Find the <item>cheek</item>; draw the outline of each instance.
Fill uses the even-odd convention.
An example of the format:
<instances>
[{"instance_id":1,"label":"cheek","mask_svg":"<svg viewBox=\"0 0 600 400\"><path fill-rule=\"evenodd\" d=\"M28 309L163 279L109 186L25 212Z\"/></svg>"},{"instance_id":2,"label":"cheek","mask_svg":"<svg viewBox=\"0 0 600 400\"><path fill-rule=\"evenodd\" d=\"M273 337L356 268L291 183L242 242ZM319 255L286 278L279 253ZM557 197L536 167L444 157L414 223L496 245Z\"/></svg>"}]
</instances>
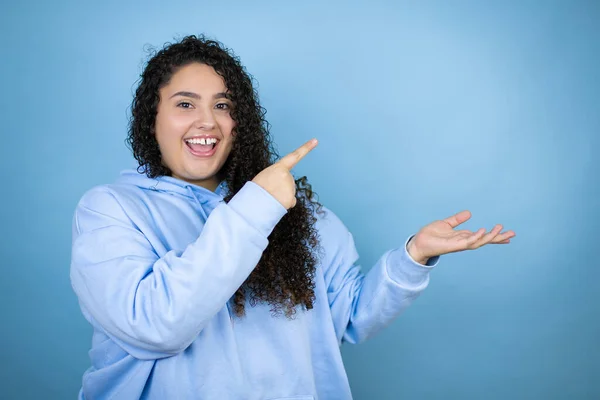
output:
<instances>
[{"instance_id":1,"label":"cheek","mask_svg":"<svg viewBox=\"0 0 600 400\"><path fill-rule=\"evenodd\" d=\"M161 119L157 117L155 121L154 134L156 140L160 148L163 148L165 140L165 127L164 127Z\"/></svg>"},{"instance_id":2,"label":"cheek","mask_svg":"<svg viewBox=\"0 0 600 400\"><path fill-rule=\"evenodd\" d=\"M193 122L193 118L189 116L183 116L167 114L157 116L156 122L156 130L157 140L160 135L163 139L180 138L186 133Z\"/></svg>"},{"instance_id":3,"label":"cheek","mask_svg":"<svg viewBox=\"0 0 600 400\"><path fill-rule=\"evenodd\" d=\"M236 124L231 117L232 116L226 115L228 116L223 116L219 121L219 126L222 134L227 137L232 135L233 134L233 130Z\"/></svg>"}]
</instances>

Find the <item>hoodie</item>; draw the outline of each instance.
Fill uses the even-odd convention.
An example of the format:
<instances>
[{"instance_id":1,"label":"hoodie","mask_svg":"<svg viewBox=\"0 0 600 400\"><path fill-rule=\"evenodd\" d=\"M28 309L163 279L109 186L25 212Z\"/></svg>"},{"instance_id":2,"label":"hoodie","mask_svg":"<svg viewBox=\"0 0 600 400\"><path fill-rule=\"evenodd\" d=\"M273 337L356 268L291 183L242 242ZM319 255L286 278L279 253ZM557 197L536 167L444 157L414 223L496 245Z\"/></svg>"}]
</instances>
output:
<instances>
[{"instance_id":1,"label":"hoodie","mask_svg":"<svg viewBox=\"0 0 600 400\"><path fill-rule=\"evenodd\" d=\"M430 270L439 262L436 256L423 266L412 259L406 249L407 238L403 246L385 252L367 274L361 271L352 235L336 215L325 207L315 215L321 247L314 277L315 302L311 310L298 309L294 319L273 315L268 304L247 305L245 317L235 317L229 301L256 266L268 244L268 236L287 211L276 199L255 183L249 182L226 204L223 199L227 191L223 181L214 192L178 179L164 176L152 179L134 170L124 171L115 183L94 187L83 195L74 213L70 278L84 316L94 329L89 354L91 365L84 373L78 399L161 399L272 399L352 399L351 393L340 350L341 344L362 342L390 323L428 286Z\"/></svg>"}]
</instances>

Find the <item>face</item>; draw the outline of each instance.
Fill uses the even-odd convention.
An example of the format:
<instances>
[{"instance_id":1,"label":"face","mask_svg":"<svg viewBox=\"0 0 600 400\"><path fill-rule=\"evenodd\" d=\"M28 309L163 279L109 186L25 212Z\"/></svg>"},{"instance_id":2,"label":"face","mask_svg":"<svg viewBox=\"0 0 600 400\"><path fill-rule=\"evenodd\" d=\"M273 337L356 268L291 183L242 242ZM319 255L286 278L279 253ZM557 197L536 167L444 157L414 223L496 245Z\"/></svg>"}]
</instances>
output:
<instances>
[{"instance_id":1,"label":"face","mask_svg":"<svg viewBox=\"0 0 600 400\"><path fill-rule=\"evenodd\" d=\"M219 182L216 175L220 170L229 156L233 140L232 133L235 123L230 114L233 104L228 98L227 91L224 80L212 67L198 63L193 63L179 69L172 77L169 83L158 91L160 96L155 125L156 138L161 152L163 162L172 172L172 176L214 191Z\"/></svg>"}]
</instances>

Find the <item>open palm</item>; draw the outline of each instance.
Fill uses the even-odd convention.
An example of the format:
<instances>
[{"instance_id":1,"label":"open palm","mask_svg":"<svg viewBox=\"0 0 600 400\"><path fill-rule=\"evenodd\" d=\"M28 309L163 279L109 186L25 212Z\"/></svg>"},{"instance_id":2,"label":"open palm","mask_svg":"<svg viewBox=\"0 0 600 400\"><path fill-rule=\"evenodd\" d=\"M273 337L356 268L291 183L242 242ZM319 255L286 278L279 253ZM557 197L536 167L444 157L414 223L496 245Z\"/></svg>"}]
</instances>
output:
<instances>
[{"instance_id":1,"label":"open palm","mask_svg":"<svg viewBox=\"0 0 600 400\"><path fill-rule=\"evenodd\" d=\"M503 228L499 223L489 232L482 228L475 232L467 230L455 230L456 227L469 219L472 214L468 211L462 211L444 220L436 221L422 228L411 241L410 252L415 259L427 259L431 257L459 251L476 249L487 244L506 244L510 243L510 238L514 237L515 233L511 231L500 233Z\"/></svg>"}]
</instances>

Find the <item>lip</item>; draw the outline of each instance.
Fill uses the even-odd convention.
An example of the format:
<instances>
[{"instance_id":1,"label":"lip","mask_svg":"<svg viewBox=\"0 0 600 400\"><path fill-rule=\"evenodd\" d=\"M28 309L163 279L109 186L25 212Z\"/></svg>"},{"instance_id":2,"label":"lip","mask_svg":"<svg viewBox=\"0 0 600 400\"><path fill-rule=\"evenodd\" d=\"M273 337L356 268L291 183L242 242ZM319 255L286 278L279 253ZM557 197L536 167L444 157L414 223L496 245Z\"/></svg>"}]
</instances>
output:
<instances>
[{"instance_id":1,"label":"lip","mask_svg":"<svg viewBox=\"0 0 600 400\"><path fill-rule=\"evenodd\" d=\"M216 152L220 144L220 140L217 139L217 143L215 145L213 149L208 152L198 152L192 149L190 145L184 139L184 142L185 146L190 153L195 157L202 158L208 158L213 156ZM214 138L214 136L195 136L192 138Z\"/></svg>"}]
</instances>

